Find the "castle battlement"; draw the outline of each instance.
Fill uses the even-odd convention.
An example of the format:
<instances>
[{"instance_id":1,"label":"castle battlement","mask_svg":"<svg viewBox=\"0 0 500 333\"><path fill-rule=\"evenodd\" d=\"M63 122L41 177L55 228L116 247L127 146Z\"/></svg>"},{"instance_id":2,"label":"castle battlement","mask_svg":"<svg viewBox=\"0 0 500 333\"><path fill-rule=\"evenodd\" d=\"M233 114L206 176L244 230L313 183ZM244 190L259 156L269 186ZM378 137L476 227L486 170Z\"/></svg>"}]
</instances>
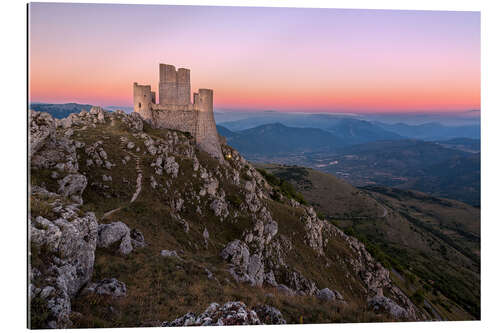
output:
<instances>
[{"instance_id":1,"label":"castle battlement","mask_svg":"<svg viewBox=\"0 0 500 333\"><path fill-rule=\"evenodd\" d=\"M151 85L140 85L137 83L133 83L134 111L140 114L144 119L149 120L154 127L173 129L188 132L195 138L199 147L217 158L222 158L222 154L218 134L216 128L213 112L213 90L209 89L200 89L193 94L193 99L191 102L190 70L185 68L176 69L174 65L159 64L159 79L158 104L156 104L156 94L151 89Z\"/></svg>"}]
</instances>

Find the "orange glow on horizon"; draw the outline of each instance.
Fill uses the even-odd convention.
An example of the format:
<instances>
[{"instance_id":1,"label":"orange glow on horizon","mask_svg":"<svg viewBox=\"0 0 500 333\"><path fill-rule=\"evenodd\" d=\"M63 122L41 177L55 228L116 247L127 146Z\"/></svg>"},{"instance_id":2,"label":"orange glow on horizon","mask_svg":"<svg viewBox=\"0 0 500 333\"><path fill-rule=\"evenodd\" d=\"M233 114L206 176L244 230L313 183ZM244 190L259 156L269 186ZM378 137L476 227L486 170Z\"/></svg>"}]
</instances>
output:
<instances>
[{"instance_id":1,"label":"orange glow on horizon","mask_svg":"<svg viewBox=\"0 0 500 333\"><path fill-rule=\"evenodd\" d=\"M115 5L35 4L30 6L30 101L52 103L75 102L105 106L132 106L132 82L151 85L153 91L158 91L158 64L162 62L191 69L192 92L202 88L214 89L214 108L316 112L343 111L389 112L438 111L448 112L480 109L480 76L479 13L457 12L324 10L249 8L243 9L224 7L207 11L206 7L190 7ZM262 26L246 25L259 17ZM199 38L201 25L209 39ZM281 11L286 12L277 21L275 14ZM140 23L143 30L134 29Z\"/></svg>"}]
</instances>

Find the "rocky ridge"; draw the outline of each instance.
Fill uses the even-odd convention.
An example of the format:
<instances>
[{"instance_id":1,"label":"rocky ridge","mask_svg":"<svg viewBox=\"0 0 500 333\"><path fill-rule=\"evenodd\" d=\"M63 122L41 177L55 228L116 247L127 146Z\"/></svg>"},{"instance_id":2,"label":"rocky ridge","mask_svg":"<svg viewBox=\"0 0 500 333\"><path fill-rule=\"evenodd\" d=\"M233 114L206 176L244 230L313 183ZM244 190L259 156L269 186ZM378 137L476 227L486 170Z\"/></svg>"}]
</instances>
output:
<instances>
[{"instance_id":1,"label":"rocky ridge","mask_svg":"<svg viewBox=\"0 0 500 333\"><path fill-rule=\"evenodd\" d=\"M48 114L30 111L30 159L32 172L30 230L32 253L30 276L30 300L46 304L49 313L40 325L44 327L71 327L71 301L81 293L92 293L128 297L125 284L111 276L96 282L91 281L97 249L112 249L118 255L127 257L149 244L147 235L121 221L112 219L118 210L140 200L143 194L132 181L120 175L121 167L145 187L163 198L163 204L169 212L168 219L174 221L182 229L189 244L198 251L212 251L226 267L235 282L256 287L273 288L288 297L314 297L333 304L349 304L357 294L374 311L383 311L400 320L419 320L422 315L405 294L393 284L388 271L370 255L362 243L316 215L313 208L279 194L237 151L223 144L224 162L208 158L198 150L192 138L180 132L163 130L160 135L135 113L128 115L120 111L108 113L96 106L88 112L83 111L60 120L54 119ZM199 324L259 324L269 317L272 323L285 323L280 311L265 304L250 311L241 301L220 305L213 303L200 315L189 314L165 324L171 326ZM351 292L339 291L340 283L326 285L324 279L317 280L290 256L303 248L314 259L309 270L322 271L322 265L344 267L343 279L361 287ZM92 198L85 195L95 190L111 202L121 195L124 189L116 190L117 184L131 190L124 194L121 206L113 207L105 221L99 221L94 212L86 210ZM101 128L105 137L108 131L120 128L120 142L113 146L117 151L111 151L106 140L95 140L85 134ZM241 232L230 237L221 237L220 225L224 229L237 227ZM334 252L331 247L341 243L345 256ZM294 230L282 211L295 220L299 229ZM198 224L205 216L213 216L213 223ZM142 165L141 172L135 169L138 164Z\"/></svg>"}]
</instances>

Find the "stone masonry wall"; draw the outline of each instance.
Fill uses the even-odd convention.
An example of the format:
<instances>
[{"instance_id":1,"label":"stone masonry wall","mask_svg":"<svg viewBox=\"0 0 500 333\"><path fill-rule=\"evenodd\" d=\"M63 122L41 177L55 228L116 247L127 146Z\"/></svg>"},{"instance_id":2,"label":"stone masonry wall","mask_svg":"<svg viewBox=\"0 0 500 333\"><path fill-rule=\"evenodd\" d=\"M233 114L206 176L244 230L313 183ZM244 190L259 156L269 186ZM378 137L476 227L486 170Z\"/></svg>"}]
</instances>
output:
<instances>
[{"instance_id":1,"label":"stone masonry wall","mask_svg":"<svg viewBox=\"0 0 500 333\"><path fill-rule=\"evenodd\" d=\"M189 132L192 136L196 138L197 125L198 121L199 111L187 108L176 108L172 105L171 107L167 108L163 106L154 108L152 112L153 116L153 122L156 127L167 128L181 131L185 132Z\"/></svg>"},{"instance_id":2,"label":"stone masonry wall","mask_svg":"<svg viewBox=\"0 0 500 333\"><path fill-rule=\"evenodd\" d=\"M207 152L211 155L217 158L222 159L222 153L219 138L218 132L217 131L213 113L199 112L197 123L197 132L195 137L197 143L203 150Z\"/></svg>"},{"instance_id":3,"label":"stone masonry wall","mask_svg":"<svg viewBox=\"0 0 500 333\"><path fill-rule=\"evenodd\" d=\"M145 119L151 119L151 108L154 102L155 97L155 93L151 91L151 86L147 85L139 85L134 82L133 89L134 111L138 113Z\"/></svg>"},{"instance_id":4,"label":"stone masonry wall","mask_svg":"<svg viewBox=\"0 0 500 333\"><path fill-rule=\"evenodd\" d=\"M211 90L205 89L201 89L199 94L196 99L196 105L191 104L183 105L163 105L155 104L151 105L152 122L155 127L167 128L190 133L195 139L200 148L217 158L221 159L223 158L213 113L213 94Z\"/></svg>"}]
</instances>

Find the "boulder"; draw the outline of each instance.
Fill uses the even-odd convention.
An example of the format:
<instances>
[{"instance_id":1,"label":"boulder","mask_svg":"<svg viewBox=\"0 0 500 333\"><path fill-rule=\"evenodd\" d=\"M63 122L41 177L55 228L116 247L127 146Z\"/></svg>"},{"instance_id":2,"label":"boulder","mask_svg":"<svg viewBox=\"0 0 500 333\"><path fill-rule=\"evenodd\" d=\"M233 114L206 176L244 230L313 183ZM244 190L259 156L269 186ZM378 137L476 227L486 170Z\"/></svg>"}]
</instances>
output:
<instances>
[{"instance_id":1,"label":"boulder","mask_svg":"<svg viewBox=\"0 0 500 333\"><path fill-rule=\"evenodd\" d=\"M99 225L97 246L100 248L107 248L114 244L119 242L119 246L118 253L124 255L128 255L133 249L132 243L130 235L130 230L127 225L122 222L119 221L108 224L103 224Z\"/></svg>"},{"instance_id":2,"label":"boulder","mask_svg":"<svg viewBox=\"0 0 500 333\"><path fill-rule=\"evenodd\" d=\"M94 116L98 115L99 112L102 111L102 108L98 106L92 106L89 112L90 115L94 115Z\"/></svg>"},{"instance_id":3,"label":"boulder","mask_svg":"<svg viewBox=\"0 0 500 333\"><path fill-rule=\"evenodd\" d=\"M324 289L319 290L316 295L319 299L326 301L343 301L343 297L338 291L334 290L333 291L328 288L324 288Z\"/></svg>"},{"instance_id":4,"label":"boulder","mask_svg":"<svg viewBox=\"0 0 500 333\"><path fill-rule=\"evenodd\" d=\"M217 179L212 179L207 182L206 181L205 188L206 192L210 195L215 195L218 187L219 185L219 183Z\"/></svg>"},{"instance_id":5,"label":"boulder","mask_svg":"<svg viewBox=\"0 0 500 333\"><path fill-rule=\"evenodd\" d=\"M253 308L261 322L261 323L271 325L286 324L286 321L283 316L281 312L277 309L271 306L267 305L260 305L258 306Z\"/></svg>"},{"instance_id":6,"label":"boulder","mask_svg":"<svg viewBox=\"0 0 500 333\"><path fill-rule=\"evenodd\" d=\"M109 279L104 279L98 282L92 283L87 286L84 291L86 293L94 293L100 295L107 295L115 297L122 297L126 296L126 284L114 278Z\"/></svg>"},{"instance_id":7,"label":"boulder","mask_svg":"<svg viewBox=\"0 0 500 333\"><path fill-rule=\"evenodd\" d=\"M84 175L78 174L71 174L68 175L58 182L59 186L58 192L65 197L68 197L75 202L79 204L83 204L82 194L85 189L87 185L87 179Z\"/></svg>"},{"instance_id":8,"label":"boulder","mask_svg":"<svg viewBox=\"0 0 500 333\"><path fill-rule=\"evenodd\" d=\"M78 115L76 114L71 114L67 116L67 117L60 120L61 122L62 127L66 129L72 127L73 125L77 125L81 123L81 122Z\"/></svg>"},{"instance_id":9,"label":"boulder","mask_svg":"<svg viewBox=\"0 0 500 333\"><path fill-rule=\"evenodd\" d=\"M205 248L208 248L208 244L210 236L208 231L206 227L205 227L203 232L203 236Z\"/></svg>"},{"instance_id":10,"label":"boulder","mask_svg":"<svg viewBox=\"0 0 500 333\"><path fill-rule=\"evenodd\" d=\"M397 319L406 319L410 318L408 311L403 308L389 298L382 295L377 295L368 300L368 304L375 312L382 311L389 313L393 317Z\"/></svg>"},{"instance_id":11,"label":"boulder","mask_svg":"<svg viewBox=\"0 0 500 333\"><path fill-rule=\"evenodd\" d=\"M222 258L234 265L239 266L247 267L249 262L249 258L250 256L248 246L243 242L239 240L234 240L226 245L226 247L222 250L221 254Z\"/></svg>"},{"instance_id":12,"label":"boulder","mask_svg":"<svg viewBox=\"0 0 500 333\"><path fill-rule=\"evenodd\" d=\"M278 292L287 296L294 296L295 294L295 292L285 285L281 284L280 283L277 287L277 290Z\"/></svg>"},{"instance_id":13,"label":"boulder","mask_svg":"<svg viewBox=\"0 0 500 333\"><path fill-rule=\"evenodd\" d=\"M90 115L98 117L97 118L97 122L102 123L106 122L105 121L105 111L99 106L92 106L89 112ZM95 120L94 121L95 123Z\"/></svg>"},{"instance_id":14,"label":"boulder","mask_svg":"<svg viewBox=\"0 0 500 333\"><path fill-rule=\"evenodd\" d=\"M171 174L175 179L177 177L179 168L179 164L176 162L174 157L172 156L167 158L166 158L164 162L164 169L167 174Z\"/></svg>"},{"instance_id":15,"label":"boulder","mask_svg":"<svg viewBox=\"0 0 500 333\"><path fill-rule=\"evenodd\" d=\"M146 243L143 235L140 231L136 229L132 229L130 232L131 241L134 248L142 247L146 246Z\"/></svg>"},{"instance_id":16,"label":"boulder","mask_svg":"<svg viewBox=\"0 0 500 333\"><path fill-rule=\"evenodd\" d=\"M139 132L143 130L143 122L142 118L139 113L135 112L132 112L131 114L127 116L126 121L127 125L132 129Z\"/></svg>"},{"instance_id":17,"label":"boulder","mask_svg":"<svg viewBox=\"0 0 500 333\"><path fill-rule=\"evenodd\" d=\"M248 247L246 243L239 240L231 241L222 251L221 254L222 258L229 262L231 265L230 272L235 280L239 282L246 282L256 286L262 286L265 274L264 269L264 264L260 255L257 252L251 255Z\"/></svg>"},{"instance_id":18,"label":"boulder","mask_svg":"<svg viewBox=\"0 0 500 333\"><path fill-rule=\"evenodd\" d=\"M297 293L297 294L302 295L312 295L316 294L318 290L314 281L309 280L300 273L296 271L290 270L286 270L283 275L284 283Z\"/></svg>"},{"instance_id":19,"label":"boulder","mask_svg":"<svg viewBox=\"0 0 500 333\"><path fill-rule=\"evenodd\" d=\"M54 287L50 286L46 286L39 294L39 296L43 299L47 299L51 297L55 292L56 290Z\"/></svg>"},{"instance_id":20,"label":"boulder","mask_svg":"<svg viewBox=\"0 0 500 333\"><path fill-rule=\"evenodd\" d=\"M210 206L216 217L221 217L225 218L229 215L228 206L224 199L219 198L215 198L212 202Z\"/></svg>"},{"instance_id":21,"label":"boulder","mask_svg":"<svg viewBox=\"0 0 500 333\"><path fill-rule=\"evenodd\" d=\"M30 115L29 124L29 134L30 156L34 154L45 144L46 140L50 138L54 135L56 127L54 120L50 114L43 112L37 112L30 109L29 117Z\"/></svg>"},{"instance_id":22,"label":"boulder","mask_svg":"<svg viewBox=\"0 0 500 333\"><path fill-rule=\"evenodd\" d=\"M251 181L247 181L246 180L245 185L244 187L246 191L251 192L255 192L255 188L256 184L255 185L255 180Z\"/></svg>"},{"instance_id":23,"label":"boulder","mask_svg":"<svg viewBox=\"0 0 500 333\"><path fill-rule=\"evenodd\" d=\"M162 250L160 254L164 257L170 257L180 259L180 258L175 250Z\"/></svg>"}]
</instances>

